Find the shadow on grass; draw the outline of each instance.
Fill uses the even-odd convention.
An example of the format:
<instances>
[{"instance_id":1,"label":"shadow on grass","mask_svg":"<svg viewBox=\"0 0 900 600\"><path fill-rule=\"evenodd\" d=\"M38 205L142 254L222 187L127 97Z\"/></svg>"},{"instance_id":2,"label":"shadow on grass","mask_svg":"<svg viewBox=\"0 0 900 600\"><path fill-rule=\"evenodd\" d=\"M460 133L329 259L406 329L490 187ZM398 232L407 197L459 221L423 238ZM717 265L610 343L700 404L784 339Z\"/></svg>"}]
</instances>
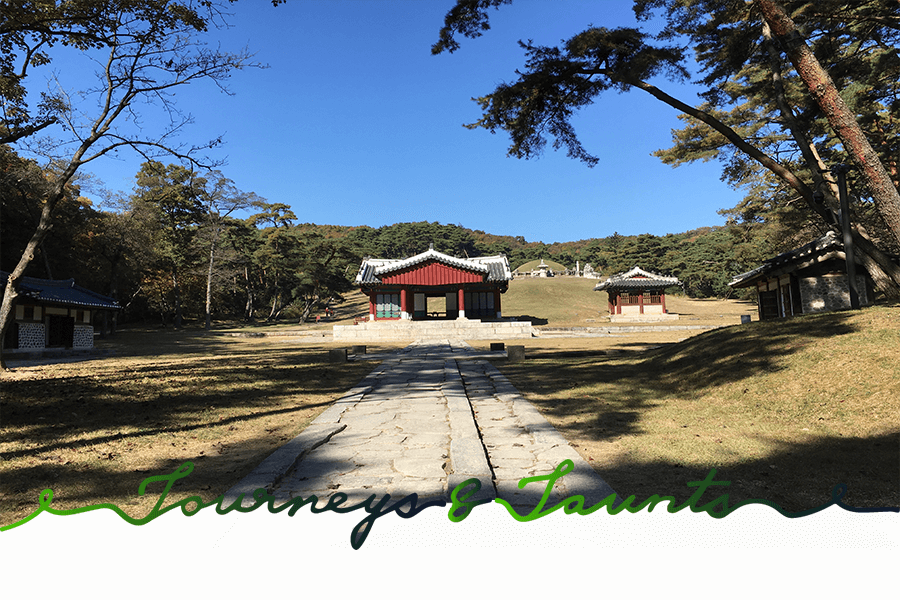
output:
<instances>
[{"instance_id":1,"label":"shadow on grass","mask_svg":"<svg viewBox=\"0 0 900 600\"><path fill-rule=\"evenodd\" d=\"M91 503L136 496L139 483L147 476L170 473L184 461L184 453L192 454L196 469L183 488L217 496L254 468L276 448L304 428L307 422L376 367L371 363L328 363L326 347L308 346L301 347L236 344L198 333L177 331L161 342L156 334L145 336L147 345L120 342L130 356L161 354L158 359L119 360L124 352L114 359L50 368L33 378L3 380L3 474L0 491L4 514L2 525L23 517L18 506L36 507L39 491L50 486L59 499L89 499ZM230 431L236 429L244 434L235 441Z\"/></svg>"},{"instance_id":2,"label":"shadow on grass","mask_svg":"<svg viewBox=\"0 0 900 600\"><path fill-rule=\"evenodd\" d=\"M826 437L807 444L782 444L777 451L763 458L730 465L711 465L716 471L715 481L731 482L728 486L711 488L703 498L707 502L723 494L729 494L728 504L732 506L743 500L767 500L775 503L785 511L796 512L813 509L831 501L833 487L839 484L847 485L847 492L842 501L849 506L875 508L900 507L900 474L898 470L899 430L885 435L863 438ZM639 501L656 494L675 497L678 502L685 502L696 489L687 486L687 482L704 480L709 470L667 461L645 462L627 462L597 466L598 472L621 495L635 495Z\"/></svg>"},{"instance_id":3,"label":"shadow on grass","mask_svg":"<svg viewBox=\"0 0 900 600\"><path fill-rule=\"evenodd\" d=\"M708 437L710 430L693 429L690 403L700 401L711 389L789 369L790 358L808 346L856 333L859 329L853 313L843 312L731 327L715 330L644 353L627 352L620 355L546 350L528 353L528 362L497 364L506 376L571 441L578 441L599 451L603 444L629 437L631 444L664 444L668 438L691 448L697 431ZM872 437L810 436L810 442L764 440L771 450L765 458L737 453L729 465L708 465L720 469L718 479L733 480L734 499L769 499L792 511L811 509L829 500L833 485L840 483L851 486L846 502L862 506L900 506L900 427L888 434ZM703 479L709 470L691 469L675 462L647 462L619 456L613 465L594 463L599 473L620 493L650 496L655 493L686 499L692 491L684 483ZM670 424L672 430L647 435L644 421L649 411L664 410L671 399L681 406L670 415L685 421ZM744 418L722 411L721 426L732 426L731 418ZM882 331L870 331L867 343L876 346ZM696 444L715 444L723 441L697 438ZM889 315L885 316L882 329L890 328ZM698 464L697 458L686 457L685 463ZM722 453L706 448L710 457ZM756 407L768 399L761 394ZM754 432L744 437L763 436ZM767 393L764 386L757 393Z\"/></svg>"},{"instance_id":4,"label":"shadow on grass","mask_svg":"<svg viewBox=\"0 0 900 600\"><path fill-rule=\"evenodd\" d=\"M528 350L529 362L505 367L526 384L537 379L545 380L545 387L557 386L565 388L575 384L603 383L619 387L622 395L636 412L660 392L677 392L689 395L710 387L780 370L786 357L817 341L854 333L857 327L847 321L849 313L833 313L826 315L727 327L703 333L678 344L658 344L659 348L643 353L623 352L624 359L610 360L609 355L617 356L615 351L599 350L593 353L580 351ZM635 347L647 347L650 343L633 343ZM557 358L577 359L558 363Z\"/></svg>"},{"instance_id":5,"label":"shadow on grass","mask_svg":"<svg viewBox=\"0 0 900 600\"><path fill-rule=\"evenodd\" d=\"M852 333L857 329L847 321L847 313L833 313L816 317L728 327L706 332L676 344L666 344L645 353L612 353L613 359L605 349L594 352L539 350L528 352L529 362L505 367L504 371L512 374L527 387L564 388L574 385L607 384L616 391L616 401L628 406L635 417L661 394L675 392L689 396L714 386L780 370L785 357L818 340ZM566 402L555 402L546 410L563 415L571 408L574 412L581 409ZM611 435L628 433L627 428L611 429ZM558 358L575 359L558 362ZM635 346L648 346L637 342Z\"/></svg>"},{"instance_id":6,"label":"shadow on grass","mask_svg":"<svg viewBox=\"0 0 900 600\"><path fill-rule=\"evenodd\" d=\"M57 446L56 436L109 430L114 432L124 427L146 427L146 435L162 431L176 431L195 426L198 416L230 409L244 410L250 407L263 411L277 399L314 391L318 394L341 394L372 367L328 364L325 348L308 347L302 352L273 348L261 349L250 354L230 349L224 352L215 352L216 344L214 340L204 346L216 355L200 354L203 344L184 344L177 363L171 364L163 360L150 364L105 367L103 362L98 362L94 371L75 376L62 376L4 382L3 418L7 443L18 439L11 431L20 430L25 438L39 442L30 446L33 453ZM108 437L116 438L121 434L115 433Z\"/></svg>"}]
</instances>

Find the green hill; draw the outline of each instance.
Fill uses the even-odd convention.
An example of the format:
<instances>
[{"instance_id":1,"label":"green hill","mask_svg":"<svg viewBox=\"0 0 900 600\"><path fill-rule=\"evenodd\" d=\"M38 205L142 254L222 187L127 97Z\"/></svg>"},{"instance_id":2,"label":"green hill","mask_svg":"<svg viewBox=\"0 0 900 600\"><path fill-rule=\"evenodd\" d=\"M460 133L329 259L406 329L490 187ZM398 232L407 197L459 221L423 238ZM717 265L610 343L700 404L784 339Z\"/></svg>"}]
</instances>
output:
<instances>
[{"instance_id":1,"label":"green hill","mask_svg":"<svg viewBox=\"0 0 900 600\"><path fill-rule=\"evenodd\" d=\"M503 296L501 306L503 316L523 320L530 319L534 325L548 325L554 327L579 327L599 325L602 318L608 316L607 292L594 292L593 288L598 280L573 277L535 278L526 277L512 280L508 290Z\"/></svg>"},{"instance_id":2,"label":"green hill","mask_svg":"<svg viewBox=\"0 0 900 600\"><path fill-rule=\"evenodd\" d=\"M541 262L541 258L537 260L529 261L515 268L513 268L521 273L525 273L529 272L533 269L538 271L538 266ZM567 268L567 267L550 259L544 258L543 261L547 265L555 272L564 272Z\"/></svg>"}]
</instances>

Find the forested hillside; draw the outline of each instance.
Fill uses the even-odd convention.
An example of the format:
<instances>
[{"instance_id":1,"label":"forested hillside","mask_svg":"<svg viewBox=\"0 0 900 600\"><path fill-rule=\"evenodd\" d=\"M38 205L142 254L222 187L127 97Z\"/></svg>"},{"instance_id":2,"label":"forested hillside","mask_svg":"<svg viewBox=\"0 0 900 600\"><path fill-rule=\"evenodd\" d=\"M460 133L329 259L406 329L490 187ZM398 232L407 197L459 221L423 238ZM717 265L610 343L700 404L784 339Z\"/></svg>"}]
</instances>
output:
<instances>
[{"instance_id":1,"label":"forested hillside","mask_svg":"<svg viewBox=\"0 0 900 600\"><path fill-rule=\"evenodd\" d=\"M38 248L26 274L38 278L74 278L83 286L114 297L126 308L119 319L153 321L179 327L184 320L225 319L257 320L302 319L317 306L350 290L361 258L366 255L398 259L427 250L431 243L439 251L460 257L505 254L513 268L541 257L574 269L576 261L608 275L636 266L681 278L686 294L697 297L724 296L730 293L726 283L736 274L747 270L793 241L771 235L776 225L709 227L679 234L626 236L615 234L606 238L547 244L522 237L499 236L453 224L418 222L372 228L297 223L298 218L287 204L269 202L250 192L240 191L221 171L199 173L177 165L147 161L136 176L132 195L88 200L75 181L57 208L51 233ZM47 178L38 164L23 159L7 147L0 146L0 197L2 201L2 251L0 269L9 272L19 260L40 216Z\"/></svg>"},{"instance_id":2,"label":"forested hillside","mask_svg":"<svg viewBox=\"0 0 900 600\"><path fill-rule=\"evenodd\" d=\"M654 37L638 29L588 26L555 48L521 43L525 61L512 80L476 97L482 118L466 127L508 133L510 157L537 158L548 143L591 166L599 160L581 142L571 118L612 90L645 93L681 112L684 127L673 131L672 146L655 154L671 166L717 158L724 181L746 194L738 205L721 211L729 224L661 236L642 234L548 244L440 223L403 223L376 228L299 223L289 198L266 199L236 188L225 173L204 169L217 163L191 158L221 141L168 146L168 138L188 123L165 90L197 80L224 81L233 72L257 65L248 52L212 51L193 35L219 23L218 2L108 5L103 11L88 3L1 3L0 15L18 26L0 31L4 52L0 62L0 242L0 270L13 271L0 313L0 324L6 328L20 275L76 280L82 285L114 297L125 307L121 320L156 320L179 327L183 321L304 319L317 306L348 291L362 255L397 258L434 248L459 257L506 253L513 267L544 257L572 268L576 262L608 275L636 266L679 277L688 296L727 296L727 281L773 255L837 229L839 197L848 200L856 254L884 296L900 299L900 207L898 180L900 37L898 2L774 1L733 2L637 0L633 8L639 21L658 19L664 28ZM75 90L40 96L27 75L52 63L55 47L86 48L110 45L109 61L127 71L131 85L109 82L99 113L73 129L71 99L92 92ZM180 165L148 161L139 169L131 194L99 193L82 166L125 145L141 149L142 156L172 156ZM510 0L457 1L448 13L432 53L454 53L462 37L475 38L488 32L492 11ZM116 119L141 123L140 99L165 111L171 123L146 139L116 132ZM693 70L690 54L699 70L702 104L692 107L649 82L654 75L679 81ZM35 134L53 129L60 138L32 156L46 156L43 165L23 158L12 148L41 149ZM140 16L125 22L106 13L122 8ZM153 53L141 46L148 35L156 41ZM50 151L70 143L70 154Z\"/></svg>"}]
</instances>

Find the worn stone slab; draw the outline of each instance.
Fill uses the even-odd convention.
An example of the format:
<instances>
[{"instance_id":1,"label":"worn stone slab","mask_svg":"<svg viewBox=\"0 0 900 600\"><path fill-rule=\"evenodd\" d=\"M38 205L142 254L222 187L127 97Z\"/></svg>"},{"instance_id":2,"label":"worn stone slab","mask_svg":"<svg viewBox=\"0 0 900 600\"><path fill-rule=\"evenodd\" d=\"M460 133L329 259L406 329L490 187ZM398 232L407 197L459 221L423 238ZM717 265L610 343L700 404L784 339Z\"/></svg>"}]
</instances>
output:
<instances>
[{"instance_id":1,"label":"worn stone slab","mask_svg":"<svg viewBox=\"0 0 900 600\"><path fill-rule=\"evenodd\" d=\"M446 475L444 468L445 461L436 461L431 459L413 458L402 458L393 460L393 466L396 471L405 476L438 479L442 480Z\"/></svg>"},{"instance_id":2,"label":"worn stone slab","mask_svg":"<svg viewBox=\"0 0 900 600\"><path fill-rule=\"evenodd\" d=\"M250 506L254 503L252 497L255 490L261 488L269 488L286 473L306 455L317 447L327 442L331 437L345 429L347 425L315 425L311 424L304 431L284 445L280 447L238 483L227 491L224 496L224 505L229 506L235 502L239 495L243 494L242 507Z\"/></svg>"},{"instance_id":3,"label":"worn stone slab","mask_svg":"<svg viewBox=\"0 0 900 600\"><path fill-rule=\"evenodd\" d=\"M562 497L574 489L596 495L609 489L600 479L532 405L494 368L464 342L444 340L440 342L416 342L391 355L364 380L325 411L310 426L346 427L326 443L307 453L288 470L266 486L261 475L257 480L280 498L317 496L322 507L330 494L339 493L362 500L373 494L436 496L449 500L449 494L460 484L473 478L482 484L476 498L508 497L514 506L525 507L538 501L544 486L532 483L525 491L516 487L521 478L552 472L562 457L575 461L577 468L554 487L554 494Z\"/></svg>"}]
</instances>

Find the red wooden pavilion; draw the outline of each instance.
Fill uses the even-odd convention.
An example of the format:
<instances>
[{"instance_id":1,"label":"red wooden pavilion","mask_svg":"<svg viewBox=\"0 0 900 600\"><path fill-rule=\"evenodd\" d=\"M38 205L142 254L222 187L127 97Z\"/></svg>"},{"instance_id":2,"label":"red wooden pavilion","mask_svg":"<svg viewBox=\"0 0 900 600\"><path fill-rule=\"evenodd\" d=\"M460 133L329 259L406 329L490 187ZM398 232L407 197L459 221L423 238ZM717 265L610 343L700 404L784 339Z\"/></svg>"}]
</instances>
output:
<instances>
[{"instance_id":1,"label":"red wooden pavilion","mask_svg":"<svg viewBox=\"0 0 900 600\"><path fill-rule=\"evenodd\" d=\"M595 286L594 291L608 291L610 316L615 317L625 315L639 318L645 315L663 315L667 314L664 289L681 284L677 278L665 276L635 267L628 271L615 275Z\"/></svg>"},{"instance_id":2,"label":"red wooden pavilion","mask_svg":"<svg viewBox=\"0 0 900 600\"><path fill-rule=\"evenodd\" d=\"M501 294L506 292L512 275L507 258L503 255L462 259L441 253L432 249L405 259L386 259L364 258L355 282L369 298L369 320L405 319L416 320L446 318L501 319ZM445 310L428 312L427 298L445 298Z\"/></svg>"}]
</instances>

